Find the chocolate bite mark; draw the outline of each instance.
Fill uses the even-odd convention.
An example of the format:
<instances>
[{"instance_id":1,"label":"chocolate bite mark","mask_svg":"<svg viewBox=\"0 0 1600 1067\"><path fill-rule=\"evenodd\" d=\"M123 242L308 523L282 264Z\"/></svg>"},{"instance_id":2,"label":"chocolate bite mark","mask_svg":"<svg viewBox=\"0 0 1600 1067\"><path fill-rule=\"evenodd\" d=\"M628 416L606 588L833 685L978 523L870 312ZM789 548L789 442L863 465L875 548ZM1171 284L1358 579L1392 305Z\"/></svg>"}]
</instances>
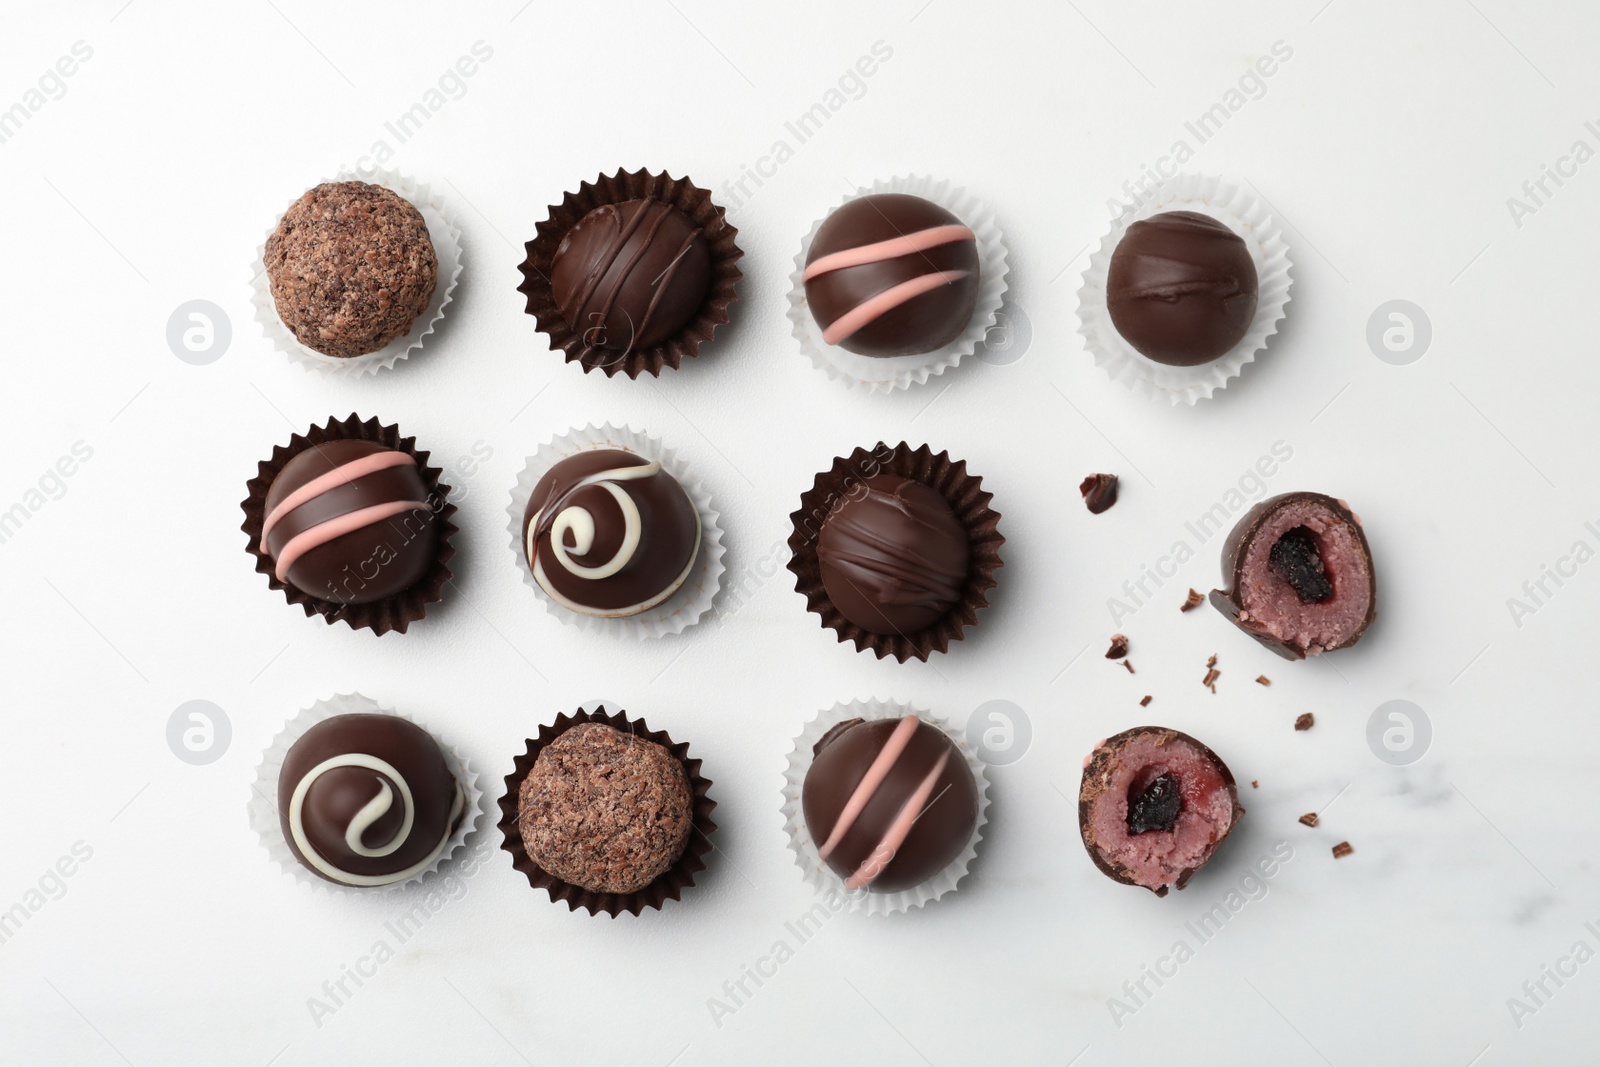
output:
<instances>
[{"instance_id":1,"label":"chocolate bite mark","mask_svg":"<svg viewBox=\"0 0 1600 1067\"><path fill-rule=\"evenodd\" d=\"M1130 793L1126 822L1130 833L1136 835L1156 830L1169 833L1175 823L1182 808L1182 796L1176 781L1169 773L1156 776L1137 796Z\"/></svg>"},{"instance_id":2,"label":"chocolate bite mark","mask_svg":"<svg viewBox=\"0 0 1600 1067\"><path fill-rule=\"evenodd\" d=\"M1319 603L1333 596L1334 588L1327 575L1318 548L1316 537L1308 528L1301 526L1287 531L1272 547L1269 554L1269 564L1274 573L1290 585L1304 603Z\"/></svg>"}]
</instances>

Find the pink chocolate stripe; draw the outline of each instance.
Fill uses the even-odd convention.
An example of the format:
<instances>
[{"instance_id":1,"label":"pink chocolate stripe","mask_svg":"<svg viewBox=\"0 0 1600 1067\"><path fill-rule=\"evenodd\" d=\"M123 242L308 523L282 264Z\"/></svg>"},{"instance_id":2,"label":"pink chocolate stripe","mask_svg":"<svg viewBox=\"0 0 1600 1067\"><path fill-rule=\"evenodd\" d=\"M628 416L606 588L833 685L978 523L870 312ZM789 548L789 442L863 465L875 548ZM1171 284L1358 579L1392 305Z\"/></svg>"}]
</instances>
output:
<instances>
[{"instance_id":1,"label":"pink chocolate stripe","mask_svg":"<svg viewBox=\"0 0 1600 1067\"><path fill-rule=\"evenodd\" d=\"M843 808L831 832L818 852L825 859L837 846L886 778L894 764L907 746L920 722L915 716L907 716L900 721Z\"/></svg>"},{"instance_id":2,"label":"pink chocolate stripe","mask_svg":"<svg viewBox=\"0 0 1600 1067\"><path fill-rule=\"evenodd\" d=\"M956 271L941 271L923 275L892 287L860 304L830 324L823 332L823 340L829 345L835 344L868 325L889 311L916 297L969 276L973 272L960 270Z\"/></svg>"},{"instance_id":3,"label":"pink chocolate stripe","mask_svg":"<svg viewBox=\"0 0 1600 1067\"><path fill-rule=\"evenodd\" d=\"M902 808L879 844L847 881L847 888L854 890L870 884L891 861L922 814L931 794L949 759L949 752L945 751Z\"/></svg>"},{"instance_id":4,"label":"pink chocolate stripe","mask_svg":"<svg viewBox=\"0 0 1600 1067\"><path fill-rule=\"evenodd\" d=\"M341 536L406 512L418 510L429 510L429 503L414 501L393 501L356 510L313 526L290 540L278 555L275 572L277 579L283 581L290 567L300 556Z\"/></svg>"},{"instance_id":5,"label":"pink chocolate stripe","mask_svg":"<svg viewBox=\"0 0 1600 1067\"><path fill-rule=\"evenodd\" d=\"M976 239L973 231L963 225L952 224L928 228L909 235L904 235L826 255L809 264L803 272L803 281L808 281L821 274L836 270L878 262L928 250L946 244Z\"/></svg>"},{"instance_id":6,"label":"pink chocolate stripe","mask_svg":"<svg viewBox=\"0 0 1600 1067\"><path fill-rule=\"evenodd\" d=\"M266 552L266 535L281 518L296 508L333 489L384 469L407 464L415 466L415 458L402 452L386 450L357 458L311 480L285 497L265 518L261 538L261 550Z\"/></svg>"}]
</instances>

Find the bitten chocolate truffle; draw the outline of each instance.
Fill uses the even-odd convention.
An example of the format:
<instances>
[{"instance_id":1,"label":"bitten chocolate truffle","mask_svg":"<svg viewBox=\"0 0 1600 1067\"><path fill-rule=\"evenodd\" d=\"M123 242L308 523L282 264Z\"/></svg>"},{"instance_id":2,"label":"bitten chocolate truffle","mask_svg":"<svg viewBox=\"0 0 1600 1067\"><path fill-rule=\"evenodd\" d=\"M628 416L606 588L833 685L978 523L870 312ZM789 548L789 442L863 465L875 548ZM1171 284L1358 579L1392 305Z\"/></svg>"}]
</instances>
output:
<instances>
[{"instance_id":1,"label":"bitten chocolate truffle","mask_svg":"<svg viewBox=\"0 0 1600 1067\"><path fill-rule=\"evenodd\" d=\"M824 588L836 608L850 621L868 631L881 634L909 634L935 624L960 600L969 572L970 548L966 530L944 498L934 488L898 475L878 475L867 479L823 524L818 537L817 556Z\"/></svg>"},{"instance_id":2,"label":"bitten chocolate truffle","mask_svg":"<svg viewBox=\"0 0 1600 1067\"><path fill-rule=\"evenodd\" d=\"M634 616L667 600L685 583L698 557L702 530L698 511L679 483L658 464L625 450L599 449L579 453L557 463L536 482L524 513L523 542L526 558L539 585L558 603L572 611L600 617Z\"/></svg>"},{"instance_id":3,"label":"bitten chocolate truffle","mask_svg":"<svg viewBox=\"0 0 1600 1067\"><path fill-rule=\"evenodd\" d=\"M409 332L415 319L426 309L437 283L437 259L423 215L409 202L382 186L355 181L319 184L291 204L265 246L265 268L278 317L302 344L331 357L351 358L377 351Z\"/></svg>"},{"instance_id":4,"label":"bitten chocolate truffle","mask_svg":"<svg viewBox=\"0 0 1600 1067\"><path fill-rule=\"evenodd\" d=\"M573 726L543 748L520 788L517 824L528 857L553 876L592 892L629 893L645 888L673 866L684 852L693 824L693 798L684 765L663 746L603 724L590 722Z\"/></svg>"},{"instance_id":5,"label":"bitten chocolate truffle","mask_svg":"<svg viewBox=\"0 0 1600 1067\"><path fill-rule=\"evenodd\" d=\"M1340 500L1315 492L1293 492L1264 500L1244 515L1228 536L1223 548L1222 569L1226 589L1212 590L1209 601L1243 631L1286 659L1299 659L1355 645L1375 619L1377 588L1373 558L1358 517Z\"/></svg>"},{"instance_id":6,"label":"bitten chocolate truffle","mask_svg":"<svg viewBox=\"0 0 1600 1067\"><path fill-rule=\"evenodd\" d=\"M966 328L974 312L979 288L979 259L975 234L959 218L939 205L909 194L872 194L848 201L825 218L811 243L802 277L810 312L823 331L824 342L864 356L887 357L928 353L955 341Z\"/></svg>"},{"instance_id":7,"label":"bitten chocolate truffle","mask_svg":"<svg viewBox=\"0 0 1600 1067\"><path fill-rule=\"evenodd\" d=\"M1107 308L1118 333L1141 354L1161 364L1188 367L1210 362L1228 353L1248 332L1255 316L1258 296L1257 272L1244 240L1227 226L1205 214L1174 210L1132 223L1112 253L1106 285Z\"/></svg>"},{"instance_id":8,"label":"bitten chocolate truffle","mask_svg":"<svg viewBox=\"0 0 1600 1067\"><path fill-rule=\"evenodd\" d=\"M310 597L342 604L367 604L403 593L430 572L437 553L438 534L433 507L413 455L367 440L326 440L297 454L286 463L268 488L259 548L272 559L274 576Z\"/></svg>"},{"instance_id":9,"label":"bitten chocolate truffle","mask_svg":"<svg viewBox=\"0 0 1600 1067\"><path fill-rule=\"evenodd\" d=\"M1142 886L1163 897L1172 888L1182 889L1209 860L1243 815L1232 773L1214 751L1183 732L1146 725L1127 730L1099 743L1085 764L1080 790L1079 813L1081 837L1090 857L1105 875L1124 884Z\"/></svg>"},{"instance_id":10,"label":"bitten chocolate truffle","mask_svg":"<svg viewBox=\"0 0 1600 1067\"><path fill-rule=\"evenodd\" d=\"M711 282L711 256L709 246L699 227L687 216L667 204L643 199L599 206L582 218L562 239L555 252L550 281L552 295L568 325L581 340L581 356L598 349L617 354L653 348L677 335L698 314L707 297Z\"/></svg>"},{"instance_id":11,"label":"bitten chocolate truffle","mask_svg":"<svg viewBox=\"0 0 1600 1067\"><path fill-rule=\"evenodd\" d=\"M853 891L898 892L927 882L960 856L971 840L977 823L979 802L976 782L960 751L942 730L912 715L898 719L848 720L832 728L814 746L814 758L802 784L802 806L807 828L824 861Z\"/></svg>"},{"instance_id":12,"label":"bitten chocolate truffle","mask_svg":"<svg viewBox=\"0 0 1600 1067\"><path fill-rule=\"evenodd\" d=\"M397 716L365 713L334 716L314 725L289 747L280 771L277 796L283 835L297 859L317 875L343 885L362 887L390 885L423 873L436 862L465 815L465 795L434 738L419 726Z\"/></svg>"}]
</instances>

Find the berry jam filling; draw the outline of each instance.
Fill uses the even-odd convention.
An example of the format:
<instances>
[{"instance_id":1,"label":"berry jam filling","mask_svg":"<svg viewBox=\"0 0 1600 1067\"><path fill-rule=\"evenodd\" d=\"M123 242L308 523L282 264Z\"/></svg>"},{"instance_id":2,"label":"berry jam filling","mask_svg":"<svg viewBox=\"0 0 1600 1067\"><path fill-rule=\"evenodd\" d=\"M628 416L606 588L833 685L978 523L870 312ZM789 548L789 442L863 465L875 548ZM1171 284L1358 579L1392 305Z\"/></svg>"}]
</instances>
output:
<instances>
[{"instance_id":1,"label":"berry jam filling","mask_svg":"<svg viewBox=\"0 0 1600 1067\"><path fill-rule=\"evenodd\" d=\"M1319 603L1333 596L1333 586L1326 573L1314 534L1303 525L1289 530L1271 547L1268 563L1272 571L1292 588L1303 603Z\"/></svg>"},{"instance_id":2,"label":"berry jam filling","mask_svg":"<svg viewBox=\"0 0 1600 1067\"><path fill-rule=\"evenodd\" d=\"M1182 798L1178 783L1171 774L1163 774L1155 778L1138 796L1130 796L1126 820L1129 833L1135 835L1152 831L1171 832L1182 809Z\"/></svg>"}]
</instances>

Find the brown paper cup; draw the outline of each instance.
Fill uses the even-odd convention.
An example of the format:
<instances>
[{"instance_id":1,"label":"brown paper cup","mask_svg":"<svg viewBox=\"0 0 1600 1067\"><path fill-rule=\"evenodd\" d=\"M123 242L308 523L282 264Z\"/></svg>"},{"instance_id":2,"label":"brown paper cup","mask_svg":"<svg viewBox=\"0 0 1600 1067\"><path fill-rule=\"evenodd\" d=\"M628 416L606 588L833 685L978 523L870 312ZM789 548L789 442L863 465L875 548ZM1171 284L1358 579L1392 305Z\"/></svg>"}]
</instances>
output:
<instances>
[{"instance_id":1,"label":"brown paper cup","mask_svg":"<svg viewBox=\"0 0 1600 1067\"><path fill-rule=\"evenodd\" d=\"M998 551L1006 539L998 530L1000 515L991 508L992 495L981 489L981 478L968 474L965 461L951 461L946 451L934 455L926 444L914 450L905 442L893 447L881 442L871 451L858 447L848 458L837 458L830 470L817 474L813 487L801 495L800 508L791 514L793 530L788 542L793 554L788 566L797 577L796 590L806 597L808 610L819 614L823 626L837 631L839 642L854 642L858 650L870 650L880 659L891 655L903 664L909 657L925 661L932 652L946 652L950 643L962 639L966 627L976 624L978 610L989 606L985 593L997 584L993 573L1003 564ZM863 481L881 474L893 474L919 481L940 492L967 530L971 551L969 572L961 600L936 624L910 634L881 635L868 631L847 620L831 602L823 585L817 555L818 535L824 521L842 505Z\"/></svg>"},{"instance_id":2,"label":"brown paper cup","mask_svg":"<svg viewBox=\"0 0 1600 1067\"><path fill-rule=\"evenodd\" d=\"M608 713L602 704L591 711L582 707L572 715L560 714L552 725L539 727L539 737L527 739L526 752L516 757L513 772L505 777L506 791L498 802L503 817L497 822L503 836L502 848L511 855L513 867L525 875L533 887L545 889L553 902L565 902L571 910L586 909L592 916L603 911L614 918L623 911L637 916L644 908L660 909L666 900L679 900L683 891L695 885L695 874L707 868L703 858L711 849L710 835L717 828L709 815L717 804L707 795L712 782L701 775L701 760L688 758L688 743L675 743L665 731L651 731L643 720L631 720L624 711ZM526 852L517 820L521 786L543 748L573 726L595 721L663 746L684 764L693 798L693 827L683 853L672 867L643 889L624 894L590 891L546 873Z\"/></svg>"},{"instance_id":3,"label":"brown paper cup","mask_svg":"<svg viewBox=\"0 0 1600 1067\"><path fill-rule=\"evenodd\" d=\"M443 470L426 465L430 453L416 449L414 437L401 437L396 425L382 426L376 417L363 421L354 413L343 421L330 418L324 426L313 426L304 434L293 434L288 445L275 445L271 458L260 462L258 474L247 483L247 498L240 504L246 516L241 528L247 535L247 552L256 559L256 571L267 576L270 588L283 591L289 603L301 605L308 617L320 613L329 624L342 620L354 629L368 628L380 636L392 630L404 633L411 623L426 616L426 606L441 599L443 586L453 577L447 562L456 554L449 540L458 528L450 521L457 508L448 501L450 487L439 480ZM300 453L328 441L345 439L368 440L414 456L438 524L438 550L432 567L420 581L397 596L367 604L345 604L313 597L275 578L272 558L260 548L266 496L271 484L289 460Z\"/></svg>"},{"instance_id":4,"label":"brown paper cup","mask_svg":"<svg viewBox=\"0 0 1600 1067\"><path fill-rule=\"evenodd\" d=\"M737 230L727 222L723 208L712 202L709 193L683 178L641 170L629 172L620 169L613 175L600 175L594 183L583 182L577 192L567 192L560 204L550 206L548 218L536 226L536 237L526 243L526 258L519 268L524 279L518 290L526 296L526 312L535 318L538 331L548 334L553 348L563 351L568 362L580 362L585 372L600 369L610 378L620 371L635 379L643 372L658 377L663 367L678 368L684 359L696 356L702 344L710 343L718 326L726 324L742 272L736 264L743 254L735 242ZM567 322L551 293L550 275L557 246L574 225L596 207L641 199L654 200L675 207L699 225L711 248L712 276L708 294L697 316L674 339L653 348L616 353L590 347Z\"/></svg>"}]
</instances>

